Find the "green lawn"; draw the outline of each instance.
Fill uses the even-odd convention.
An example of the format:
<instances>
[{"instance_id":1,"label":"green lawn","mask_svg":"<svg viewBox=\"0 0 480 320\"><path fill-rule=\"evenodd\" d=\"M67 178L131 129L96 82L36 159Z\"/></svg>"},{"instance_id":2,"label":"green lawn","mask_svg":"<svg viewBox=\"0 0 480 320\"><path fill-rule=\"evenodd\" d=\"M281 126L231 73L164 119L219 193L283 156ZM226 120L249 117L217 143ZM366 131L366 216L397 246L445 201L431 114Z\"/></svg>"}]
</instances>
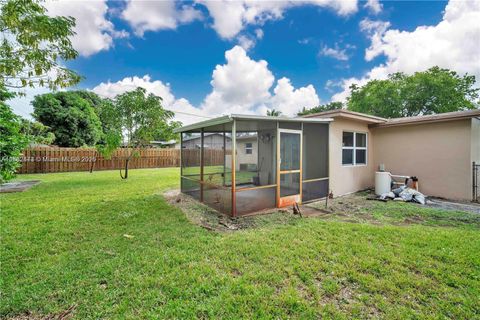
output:
<instances>
[{"instance_id":1,"label":"green lawn","mask_svg":"<svg viewBox=\"0 0 480 320\"><path fill-rule=\"evenodd\" d=\"M480 228L467 224L444 226L411 224L397 225L318 219L292 219L287 223L227 233L212 232L189 223L182 212L166 203L161 195L165 189L178 187L178 169L131 170L128 181L121 181L117 171L19 176L20 179L39 179L43 182L25 193L1 194L1 279L0 319L30 313L39 316L57 314L74 305L73 316L78 319L118 318L124 319L153 318L299 318L303 319L380 317L385 319L428 318L472 319L480 316ZM416 210L417 206L405 204L402 210L407 215ZM372 216L381 215L377 206Z\"/></svg>"}]
</instances>

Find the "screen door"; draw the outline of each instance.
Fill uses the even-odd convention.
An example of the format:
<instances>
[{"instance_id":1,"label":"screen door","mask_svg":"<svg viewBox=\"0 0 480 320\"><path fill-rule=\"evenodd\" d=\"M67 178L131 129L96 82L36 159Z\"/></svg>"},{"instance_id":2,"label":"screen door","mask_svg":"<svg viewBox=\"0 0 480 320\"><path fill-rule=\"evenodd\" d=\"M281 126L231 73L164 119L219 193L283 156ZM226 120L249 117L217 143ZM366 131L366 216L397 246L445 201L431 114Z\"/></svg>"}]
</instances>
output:
<instances>
[{"instance_id":1,"label":"screen door","mask_svg":"<svg viewBox=\"0 0 480 320\"><path fill-rule=\"evenodd\" d=\"M296 130L279 129L279 143L278 176L279 180L277 192L278 199L277 206L279 207L283 207L291 205L295 203L301 203L301 165L302 161L301 157L302 153L302 131Z\"/></svg>"}]
</instances>

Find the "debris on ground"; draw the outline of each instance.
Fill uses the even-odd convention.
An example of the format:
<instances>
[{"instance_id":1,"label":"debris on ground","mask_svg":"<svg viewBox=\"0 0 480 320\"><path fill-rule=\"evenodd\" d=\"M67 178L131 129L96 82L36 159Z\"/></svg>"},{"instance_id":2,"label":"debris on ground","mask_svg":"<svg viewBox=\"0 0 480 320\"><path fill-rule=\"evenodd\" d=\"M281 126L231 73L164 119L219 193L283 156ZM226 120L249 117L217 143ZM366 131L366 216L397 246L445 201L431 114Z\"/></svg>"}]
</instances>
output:
<instances>
[{"instance_id":1,"label":"debris on ground","mask_svg":"<svg viewBox=\"0 0 480 320\"><path fill-rule=\"evenodd\" d=\"M324 209L324 201L317 201L302 206L302 211L304 215L307 208L316 208L318 213L323 210L325 213L314 216L321 219L333 220L356 223L367 223L377 225L382 224L406 225L419 224L443 226L462 225L467 225L471 227L480 227L480 205L467 202L454 202L456 201L429 197L425 202L425 206L418 206L413 203L403 203L404 199L397 197L395 201L390 200L370 201L364 200L379 200L372 190L368 190L335 198L330 201L327 209ZM402 204L394 203L401 200ZM438 211L438 209L443 210L445 212Z\"/></svg>"},{"instance_id":2,"label":"debris on ground","mask_svg":"<svg viewBox=\"0 0 480 320\"><path fill-rule=\"evenodd\" d=\"M385 202L389 200L401 201L408 202L413 202L425 205L426 199L424 195L417 190L413 188L408 187L405 185L388 192L384 193L378 196L372 198L371 196L367 197L367 200L377 200Z\"/></svg>"},{"instance_id":3,"label":"debris on ground","mask_svg":"<svg viewBox=\"0 0 480 320\"><path fill-rule=\"evenodd\" d=\"M329 200L327 209L324 200L317 201L297 206L303 218L332 220L356 223L366 223L375 225L392 224L396 225L429 224L443 225L448 226L454 224L467 224L471 226L480 226L480 205L448 202L441 199L429 198L424 206L415 206L408 204L395 205L392 201L388 203L379 203L375 201L368 201L364 199L377 199L373 192L369 190L335 198ZM181 193L176 189L162 194L167 202L183 211L188 220L204 229L214 232L236 232L242 230L297 223L300 219L300 214L292 214L292 207L288 208L266 210L255 214L233 218L215 210L187 195ZM429 207L446 210L445 214L429 211ZM400 197L396 197L397 201L405 201Z\"/></svg>"},{"instance_id":4,"label":"debris on ground","mask_svg":"<svg viewBox=\"0 0 480 320\"><path fill-rule=\"evenodd\" d=\"M292 208L293 210L293 214L298 215L301 217L302 217L302 212L300 208L299 207L298 203L295 202Z\"/></svg>"}]
</instances>

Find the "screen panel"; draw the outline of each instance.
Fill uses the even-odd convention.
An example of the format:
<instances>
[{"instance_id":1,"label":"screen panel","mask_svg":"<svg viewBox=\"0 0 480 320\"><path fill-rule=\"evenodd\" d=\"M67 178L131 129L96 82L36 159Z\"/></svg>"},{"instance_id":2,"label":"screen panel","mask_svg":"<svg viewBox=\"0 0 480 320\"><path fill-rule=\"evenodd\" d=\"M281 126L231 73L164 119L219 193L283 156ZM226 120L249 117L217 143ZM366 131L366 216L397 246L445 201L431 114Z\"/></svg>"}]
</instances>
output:
<instances>
[{"instance_id":1,"label":"screen panel","mask_svg":"<svg viewBox=\"0 0 480 320\"><path fill-rule=\"evenodd\" d=\"M308 182L303 182L302 187L302 201L305 201L304 202L322 198L326 197L328 193L329 183L328 179L324 180L320 180Z\"/></svg>"},{"instance_id":2,"label":"screen panel","mask_svg":"<svg viewBox=\"0 0 480 320\"><path fill-rule=\"evenodd\" d=\"M328 176L328 148L329 144L328 139L328 124L304 123L303 130L303 163L302 167L303 173L303 180L323 178Z\"/></svg>"},{"instance_id":3,"label":"screen panel","mask_svg":"<svg viewBox=\"0 0 480 320\"><path fill-rule=\"evenodd\" d=\"M274 121L250 120L252 121L237 121L236 152L236 183L237 189L270 185L275 184L276 176L276 129L277 123ZM231 181L231 175L228 175L226 180Z\"/></svg>"},{"instance_id":4,"label":"screen panel","mask_svg":"<svg viewBox=\"0 0 480 320\"><path fill-rule=\"evenodd\" d=\"M281 159L280 168L281 171L294 170L300 170L300 148L301 134L297 133L285 132L280 132L280 161Z\"/></svg>"},{"instance_id":5,"label":"screen panel","mask_svg":"<svg viewBox=\"0 0 480 320\"><path fill-rule=\"evenodd\" d=\"M205 132L204 135L203 158L203 181L220 186L224 186L227 185L227 181L226 177L231 173L231 165L228 165L227 157L231 152L231 134L220 132Z\"/></svg>"},{"instance_id":6,"label":"screen panel","mask_svg":"<svg viewBox=\"0 0 480 320\"><path fill-rule=\"evenodd\" d=\"M217 187L208 184L204 184L203 189L203 202L209 206L220 212L227 214L231 214L231 188L225 188Z\"/></svg>"},{"instance_id":7,"label":"screen panel","mask_svg":"<svg viewBox=\"0 0 480 320\"><path fill-rule=\"evenodd\" d=\"M280 177L280 197L284 197L292 195L296 195L300 194L300 174L298 171L297 173L293 173L281 174Z\"/></svg>"},{"instance_id":8,"label":"screen panel","mask_svg":"<svg viewBox=\"0 0 480 320\"><path fill-rule=\"evenodd\" d=\"M193 180L182 177L181 178L181 192L185 194L187 194L191 196L197 200L200 200L200 182L194 181Z\"/></svg>"},{"instance_id":9,"label":"screen panel","mask_svg":"<svg viewBox=\"0 0 480 320\"><path fill-rule=\"evenodd\" d=\"M250 190L236 191L236 209L238 215L246 214L265 209L275 208L276 204L276 187L270 187L266 188Z\"/></svg>"},{"instance_id":10,"label":"screen panel","mask_svg":"<svg viewBox=\"0 0 480 320\"><path fill-rule=\"evenodd\" d=\"M181 155L181 174L200 181L200 168L201 146L201 134L198 132L182 132Z\"/></svg>"}]
</instances>

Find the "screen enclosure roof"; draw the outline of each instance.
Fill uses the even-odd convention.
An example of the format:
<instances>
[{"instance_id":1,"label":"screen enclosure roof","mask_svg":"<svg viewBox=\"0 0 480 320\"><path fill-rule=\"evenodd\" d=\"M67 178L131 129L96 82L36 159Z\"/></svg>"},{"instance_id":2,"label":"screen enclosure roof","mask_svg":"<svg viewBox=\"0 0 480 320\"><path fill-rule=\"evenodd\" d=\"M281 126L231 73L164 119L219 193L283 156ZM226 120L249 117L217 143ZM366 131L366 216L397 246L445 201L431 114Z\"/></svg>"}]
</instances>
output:
<instances>
[{"instance_id":1,"label":"screen enclosure roof","mask_svg":"<svg viewBox=\"0 0 480 320\"><path fill-rule=\"evenodd\" d=\"M198 129L210 127L214 127L231 123L235 120L244 121L262 121L282 122L315 123L328 123L334 120L331 118L302 118L298 117L294 118L287 117L265 116L256 115L252 115L230 114L232 115L227 115L195 123L178 128L174 130L175 133L179 133L198 130Z\"/></svg>"}]
</instances>

